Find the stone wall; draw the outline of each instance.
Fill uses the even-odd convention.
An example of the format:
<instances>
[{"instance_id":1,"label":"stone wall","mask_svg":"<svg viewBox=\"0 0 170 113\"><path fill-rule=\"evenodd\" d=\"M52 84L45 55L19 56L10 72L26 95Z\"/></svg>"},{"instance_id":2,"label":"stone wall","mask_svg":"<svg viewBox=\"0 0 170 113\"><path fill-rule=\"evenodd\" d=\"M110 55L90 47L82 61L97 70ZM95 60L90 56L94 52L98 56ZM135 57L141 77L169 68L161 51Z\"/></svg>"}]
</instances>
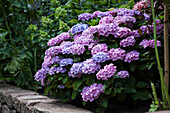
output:
<instances>
[{"instance_id":1,"label":"stone wall","mask_svg":"<svg viewBox=\"0 0 170 113\"><path fill-rule=\"evenodd\" d=\"M12 86L8 84L2 83L0 83L0 113L91 113L93 112L84 109L78 108L75 106L68 104L62 103L61 100L57 99L51 99L45 96L41 95L40 95L36 92L26 90Z\"/></svg>"}]
</instances>

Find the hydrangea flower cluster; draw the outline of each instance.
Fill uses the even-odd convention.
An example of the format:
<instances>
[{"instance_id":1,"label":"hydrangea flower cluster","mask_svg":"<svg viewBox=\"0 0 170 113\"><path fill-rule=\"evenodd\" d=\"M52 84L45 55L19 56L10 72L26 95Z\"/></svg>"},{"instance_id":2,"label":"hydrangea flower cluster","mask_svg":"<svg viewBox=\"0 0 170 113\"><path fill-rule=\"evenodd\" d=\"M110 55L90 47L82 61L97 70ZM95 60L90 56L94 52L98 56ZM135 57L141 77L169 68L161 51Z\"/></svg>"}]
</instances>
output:
<instances>
[{"instance_id":1,"label":"hydrangea flower cluster","mask_svg":"<svg viewBox=\"0 0 170 113\"><path fill-rule=\"evenodd\" d=\"M108 46L105 44L98 44L96 45L92 48L91 53L93 55L98 53L99 52L106 52L107 54L108 50Z\"/></svg>"},{"instance_id":2,"label":"hydrangea flower cluster","mask_svg":"<svg viewBox=\"0 0 170 113\"><path fill-rule=\"evenodd\" d=\"M78 20L85 21L94 18L100 19L98 25L88 27L88 24L77 24L71 28L68 32L60 34L56 37L49 40L48 43L49 46L54 46L46 50L43 64L41 69L36 73L35 78L37 81L41 81L44 85L44 80L46 76L50 76L54 74L61 73L68 73L69 77L73 78L77 80L80 79L80 80L85 78L84 74L90 74L90 76L96 75L97 80L111 80L112 75L119 76L119 79L122 78L124 79L130 76L128 71L125 70L119 71L116 75L118 63L117 67L113 63L107 64L106 60L107 61L114 62L118 60L123 60L120 62L127 62L129 63L136 60L139 60L140 53L134 50L130 52L126 53L125 49L128 51L128 48L124 48L125 50L121 49L123 47L133 46L136 48L135 44L137 39L141 39L146 32L147 36L153 33L153 24L149 25L144 25L140 26L140 29L134 29L132 24L137 24L135 19L139 17L137 16L143 17L147 22L150 18L149 15L136 10L122 8L118 9L115 9L111 11L104 12L96 11L92 14L86 13L79 15ZM92 102L93 100L98 98L102 92L104 92L102 84L96 84L102 81L98 81L90 86L84 87L84 88L81 94L84 101L88 101ZM150 40L144 39L140 44L140 46L154 48L154 40ZM162 33L163 25L158 20L156 29L158 34ZM65 84L61 81L58 83L63 85L63 87L59 85L58 88L63 88ZM116 40L120 41L120 45L118 45L114 42L112 42ZM109 39L110 40L103 43L103 38ZM75 57L80 56L77 63ZM157 41L157 45L161 46L160 41ZM118 48L110 48L115 44L114 46ZM56 68L56 64L61 66L57 67ZM100 67L106 65L102 69ZM128 27L121 27L125 25ZM69 66L66 65L71 65L71 69ZM81 85L81 87L85 85ZM142 31L142 33L139 32Z\"/></svg>"},{"instance_id":3,"label":"hydrangea flower cluster","mask_svg":"<svg viewBox=\"0 0 170 113\"><path fill-rule=\"evenodd\" d=\"M139 45L144 47L144 48L148 47L155 48L155 46L154 39L151 40L143 39L141 43ZM157 46L161 46L161 43L158 39L157 42Z\"/></svg>"},{"instance_id":4,"label":"hydrangea flower cluster","mask_svg":"<svg viewBox=\"0 0 170 113\"><path fill-rule=\"evenodd\" d=\"M47 44L49 45L47 46L53 46L60 43L65 40L70 39L72 38L68 32L63 32L65 33L62 33L56 37L49 40Z\"/></svg>"},{"instance_id":5,"label":"hydrangea flower cluster","mask_svg":"<svg viewBox=\"0 0 170 113\"><path fill-rule=\"evenodd\" d=\"M133 10L136 10L141 11L141 9L148 7L152 6L151 5L151 0L142 0L138 2L136 2L138 3L134 5Z\"/></svg>"},{"instance_id":6,"label":"hydrangea flower cluster","mask_svg":"<svg viewBox=\"0 0 170 113\"><path fill-rule=\"evenodd\" d=\"M134 16L134 11L130 9L122 8L117 9L113 10L113 11L117 13L117 16Z\"/></svg>"},{"instance_id":7,"label":"hydrangea flower cluster","mask_svg":"<svg viewBox=\"0 0 170 113\"><path fill-rule=\"evenodd\" d=\"M67 59L62 59L60 62L60 66L65 66L74 64L73 63L73 59L69 58Z\"/></svg>"},{"instance_id":8,"label":"hydrangea flower cluster","mask_svg":"<svg viewBox=\"0 0 170 113\"><path fill-rule=\"evenodd\" d=\"M103 85L101 84L93 83L95 84L93 84L90 86L84 87L82 93L81 94L84 101L87 102L89 100L91 102L95 99L97 99L100 95L100 93L104 93Z\"/></svg>"},{"instance_id":9,"label":"hydrangea flower cluster","mask_svg":"<svg viewBox=\"0 0 170 113\"><path fill-rule=\"evenodd\" d=\"M120 60L118 59L123 60L124 59L126 55L126 51L120 48L115 48L117 49L111 48L113 49L110 49L108 53L110 57L111 60L113 61Z\"/></svg>"},{"instance_id":10,"label":"hydrangea flower cluster","mask_svg":"<svg viewBox=\"0 0 170 113\"><path fill-rule=\"evenodd\" d=\"M99 24L105 24L114 23L113 17L111 16L107 16L102 18L101 19L99 22Z\"/></svg>"},{"instance_id":11,"label":"hydrangea flower cluster","mask_svg":"<svg viewBox=\"0 0 170 113\"><path fill-rule=\"evenodd\" d=\"M131 31L129 28L125 27L119 27L117 32L114 34L113 34L115 38L120 38L129 36Z\"/></svg>"},{"instance_id":12,"label":"hydrangea flower cluster","mask_svg":"<svg viewBox=\"0 0 170 113\"><path fill-rule=\"evenodd\" d=\"M99 63L95 63L92 59L87 59L87 60L83 62L82 72L85 74L88 74L95 73L96 70L97 72L100 68L101 67Z\"/></svg>"},{"instance_id":13,"label":"hydrangea flower cluster","mask_svg":"<svg viewBox=\"0 0 170 113\"><path fill-rule=\"evenodd\" d=\"M73 78L77 77L80 78L83 72L82 71L83 63L74 63L71 68L69 73L68 74L69 76Z\"/></svg>"},{"instance_id":14,"label":"hydrangea flower cluster","mask_svg":"<svg viewBox=\"0 0 170 113\"><path fill-rule=\"evenodd\" d=\"M83 35L74 39L74 40L76 44L86 45L87 46L93 42L95 41L91 38L95 37L91 34L90 34L86 36L83 36Z\"/></svg>"},{"instance_id":15,"label":"hydrangea flower cluster","mask_svg":"<svg viewBox=\"0 0 170 113\"><path fill-rule=\"evenodd\" d=\"M119 33L124 31L123 30L122 31L117 31L120 30L120 29L117 24L111 23L111 24L100 24L98 25L98 33L99 33L99 35L105 36L108 37L110 33L111 34L114 35L116 37L116 35L119 35L119 34L122 35L122 34ZM125 28L124 32L127 32L126 28ZM128 28L127 29L128 29ZM124 33L125 34L125 33ZM127 34L127 33L126 34Z\"/></svg>"},{"instance_id":16,"label":"hydrangea flower cluster","mask_svg":"<svg viewBox=\"0 0 170 113\"><path fill-rule=\"evenodd\" d=\"M134 37L135 36L130 36L125 39L121 40L120 45L121 46L123 47L134 46L134 45L136 41Z\"/></svg>"},{"instance_id":17,"label":"hydrangea flower cluster","mask_svg":"<svg viewBox=\"0 0 170 113\"><path fill-rule=\"evenodd\" d=\"M53 57L49 56L45 56L44 59L44 63L43 61L42 66L43 68L51 66L52 64L56 64L57 62L57 65L60 61L62 59L57 56Z\"/></svg>"},{"instance_id":18,"label":"hydrangea flower cluster","mask_svg":"<svg viewBox=\"0 0 170 113\"><path fill-rule=\"evenodd\" d=\"M46 50L45 55L48 56L54 56L60 54L61 52L62 51L60 46L53 46L55 47L50 47L50 48Z\"/></svg>"},{"instance_id":19,"label":"hydrangea flower cluster","mask_svg":"<svg viewBox=\"0 0 170 113\"><path fill-rule=\"evenodd\" d=\"M130 16L118 16L114 18L114 23L119 24L126 24L124 23L131 25L129 23L135 23L136 21L136 19L134 17ZM132 27L134 26L129 26ZM134 24L132 24L132 25L133 25Z\"/></svg>"},{"instance_id":20,"label":"hydrangea flower cluster","mask_svg":"<svg viewBox=\"0 0 170 113\"><path fill-rule=\"evenodd\" d=\"M99 71L96 75L97 79L100 80L100 79L105 80L109 80L107 79L114 75L116 71L117 71L116 66L114 66L111 62L111 64L104 66L104 68Z\"/></svg>"},{"instance_id":21,"label":"hydrangea flower cluster","mask_svg":"<svg viewBox=\"0 0 170 113\"><path fill-rule=\"evenodd\" d=\"M135 51L132 51L126 54L125 60L123 61L128 62L129 62L129 63L135 60L139 60L139 57L140 53L134 50Z\"/></svg>"},{"instance_id":22,"label":"hydrangea flower cluster","mask_svg":"<svg viewBox=\"0 0 170 113\"><path fill-rule=\"evenodd\" d=\"M109 53L101 52L96 53L98 54L94 54L92 58L95 63L102 63L108 60L110 60L110 58L108 54Z\"/></svg>"},{"instance_id":23,"label":"hydrangea flower cluster","mask_svg":"<svg viewBox=\"0 0 170 113\"><path fill-rule=\"evenodd\" d=\"M119 76L121 78L126 78L130 76L128 72L129 71L122 70L124 71L119 71L116 76Z\"/></svg>"},{"instance_id":24,"label":"hydrangea flower cluster","mask_svg":"<svg viewBox=\"0 0 170 113\"><path fill-rule=\"evenodd\" d=\"M69 47L64 47L62 50L62 54L78 54L79 55L84 53L85 49L84 45L76 44L73 45Z\"/></svg>"},{"instance_id":25,"label":"hydrangea flower cluster","mask_svg":"<svg viewBox=\"0 0 170 113\"><path fill-rule=\"evenodd\" d=\"M41 85L44 85L44 79L46 78L46 74L49 72L50 68L46 67L47 68L42 68L36 72L36 73L34 77L36 81L41 81Z\"/></svg>"},{"instance_id":26,"label":"hydrangea flower cluster","mask_svg":"<svg viewBox=\"0 0 170 113\"><path fill-rule=\"evenodd\" d=\"M73 35L77 33L83 32L84 30L88 28L88 25L86 24L78 24L74 25L71 29L72 36Z\"/></svg>"},{"instance_id":27,"label":"hydrangea flower cluster","mask_svg":"<svg viewBox=\"0 0 170 113\"><path fill-rule=\"evenodd\" d=\"M130 32L130 36L139 37L141 36L138 31L139 30L133 30Z\"/></svg>"},{"instance_id":28,"label":"hydrangea flower cluster","mask_svg":"<svg viewBox=\"0 0 170 113\"><path fill-rule=\"evenodd\" d=\"M94 15L89 13L85 13L81 14L78 16L78 20L82 20L83 21L91 19L95 16Z\"/></svg>"},{"instance_id":29,"label":"hydrangea flower cluster","mask_svg":"<svg viewBox=\"0 0 170 113\"><path fill-rule=\"evenodd\" d=\"M65 73L66 71L66 69L60 66L58 67L51 67L48 73L51 75L55 74L56 73Z\"/></svg>"}]
</instances>

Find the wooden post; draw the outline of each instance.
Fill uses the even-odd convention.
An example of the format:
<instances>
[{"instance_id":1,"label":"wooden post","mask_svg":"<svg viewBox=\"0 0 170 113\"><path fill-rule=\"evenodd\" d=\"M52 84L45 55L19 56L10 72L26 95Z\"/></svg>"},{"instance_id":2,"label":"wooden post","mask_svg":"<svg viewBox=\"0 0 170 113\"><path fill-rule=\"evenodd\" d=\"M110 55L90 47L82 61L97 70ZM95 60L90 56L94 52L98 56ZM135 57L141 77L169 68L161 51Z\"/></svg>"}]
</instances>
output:
<instances>
[{"instance_id":1,"label":"wooden post","mask_svg":"<svg viewBox=\"0 0 170 113\"><path fill-rule=\"evenodd\" d=\"M164 64L165 78L164 76L166 86L169 91L169 48L168 33L168 26L169 28L168 19L168 6L165 5L164 8Z\"/></svg>"}]
</instances>

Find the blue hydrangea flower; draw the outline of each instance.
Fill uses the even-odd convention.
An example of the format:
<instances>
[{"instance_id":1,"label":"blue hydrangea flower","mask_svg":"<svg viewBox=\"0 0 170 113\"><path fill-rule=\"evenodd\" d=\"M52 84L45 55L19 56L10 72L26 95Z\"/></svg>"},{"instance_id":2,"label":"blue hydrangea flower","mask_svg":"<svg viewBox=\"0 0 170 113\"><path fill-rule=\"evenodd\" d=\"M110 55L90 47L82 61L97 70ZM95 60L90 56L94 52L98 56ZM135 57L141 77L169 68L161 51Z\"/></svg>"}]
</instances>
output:
<instances>
[{"instance_id":1,"label":"blue hydrangea flower","mask_svg":"<svg viewBox=\"0 0 170 113\"><path fill-rule=\"evenodd\" d=\"M86 24L78 24L74 25L71 29L72 36L73 35L77 33L83 32L84 30L88 28L88 25Z\"/></svg>"},{"instance_id":2,"label":"blue hydrangea flower","mask_svg":"<svg viewBox=\"0 0 170 113\"><path fill-rule=\"evenodd\" d=\"M67 59L62 59L60 62L60 66L63 66L61 67L68 65L72 65L73 63L73 59L69 58Z\"/></svg>"},{"instance_id":3,"label":"blue hydrangea flower","mask_svg":"<svg viewBox=\"0 0 170 113\"><path fill-rule=\"evenodd\" d=\"M106 61L110 59L108 54L104 52L100 52L94 55L93 56L92 58L95 63L101 63Z\"/></svg>"}]
</instances>

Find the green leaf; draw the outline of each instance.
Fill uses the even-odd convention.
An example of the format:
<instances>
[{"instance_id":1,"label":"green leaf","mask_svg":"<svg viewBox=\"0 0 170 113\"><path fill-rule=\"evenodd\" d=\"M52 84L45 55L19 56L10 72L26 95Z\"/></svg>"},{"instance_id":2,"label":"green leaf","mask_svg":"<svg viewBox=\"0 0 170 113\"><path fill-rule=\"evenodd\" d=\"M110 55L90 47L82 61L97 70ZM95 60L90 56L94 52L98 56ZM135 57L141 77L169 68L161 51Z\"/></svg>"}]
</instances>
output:
<instances>
[{"instance_id":1,"label":"green leaf","mask_svg":"<svg viewBox=\"0 0 170 113\"><path fill-rule=\"evenodd\" d=\"M72 95L71 99L75 99L77 94L77 91L73 91L72 94Z\"/></svg>"},{"instance_id":2,"label":"green leaf","mask_svg":"<svg viewBox=\"0 0 170 113\"><path fill-rule=\"evenodd\" d=\"M146 90L140 90L135 93L130 96L135 100L139 99L140 100L146 100L151 98L150 93Z\"/></svg>"},{"instance_id":3,"label":"green leaf","mask_svg":"<svg viewBox=\"0 0 170 113\"><path fill-rule=\"evenodd\" d=\"M122 83L126 86L124 87L128 89L129 88L134 88L136 83L136 80L134 76L130 76L129 78L125 79L124 83Z\"/></svg>"},{"instance_id":4,"label":"green leaf","mask_svg":"<svg viewBox=\"0 0 170 113\"><path fill-rule=\"evenodd\" d=\"M133 73L136 68L138 66L136 64L132 64L130 65L130 69Z\"/></svg>"},{"instance_id":5,"label":"green leaf","mask_svg":"<svg viewBox=\"0 0 170 113\"><path fill-rule=\"evenodd\" d=\"M94 83L95 82L95 78L94 77L90 77L86 82L87 85L90 85Z\"/></svg>"},{"instance_id":6,"label":"green leaf","mask_svg":"<svg viewBox=\"0 0 170 113\"><path fill-rule=\"evenodd\" d=\"M144 82L141 81L137 83L137 87L139 88L143 88L148 86L148 84Z\"/></svg>"},{"instance_id":7,"label":"green leaf","mask_svg":"<svg viewBox=\"0 0 170 113\"><path fill-rule=\"evenodd\" d=\"M64 84L66 83L69 78L69 76L67 76L63 78L62 81Z\"/></svg>"},{"instance_id":8,"label":"green leaf","mask_svg":"<svg viewBox=\"0 0 170 113\"><path fill-rule=\"evenodd\" d=\"M122 86L122 82L115 82L115 88L118 88Z\"/></svg>"},{"instance_id":9,"label":"green leaf","mask_svg":"<svg viewBox=\"0 0 170 113\"><path fill-rule=\"evenodd\" d=\"M0 29L0 37L1 39L5 38L5 37L8 33L9 32L3 29Z\"/></svg>"},{"instance_id":10,"label":"green leaf","mask_svg":"<svg viewBox=\"0 0 170 113\"><path fill-rule=\"evenodd\" d=\"M100 105L106 108L107 108L108 104L108 99L106 98L101 97L99 98L100 104Z\"/></svg>"},{"instance_id":11,"label":"green leaf","mask_svg":"<svg viewBox=\"0 0 170 113\"><path fill-rule=\"evenodd\" d=\"M119 88L114 88L114 93L116 94L117 93L121 93L121 91L125 88L121 87Z\"/></svg>"},{"instance_id":12,"label":"green leaf","mask_svg":"<svg viewBox=\"0 0 170 113\"><path fill-rule=\"evenodd\" d=\"M154 100L150 106L149 112L154 112L158 109L159 105L154 104Z\"/></svg>"},{"instance_id":13,"label":"green leaf","mask_svg":"<svg viewBox=\"0 0 170 113\"><path fill-rule=\"evenodd\" d=\"M128 93L135 93L136 91L136 89L134 88L125 88L125 92Z\"/></svg>"},{"instance_id":14,"label":"green leaf","mask_svg":"<svg viewBox=\"0 0 170 113\"><path fill-rule=\"evenodd\" d=\"M112 88L108 88L110 89L104 91L104 93L108 95L109 94L112 92Z\"/></svg>"},{"instance_id":15,"label":"green leaf","mask_svg":"<svg viewBox=\"0 0 170 113\"><path fill-rule=\"evenodd\" d=\"M80 79L78 79L74 81L72 85L74 90L78 90L78 88L82 85L83 81Z\"/></svg>"},{"instance_id":16,"label":"green leaf","mask_svg":"<svg viewBox=\"0 0 170 113\"><path fill-rule=\"evenodd\" d=\"M19 59L18 61L17 57L13 57L11 61L8 63L4 69L6 72L7 70L12 74L14 74L17 70L18 69L19 69L21 65L20 64Z\"/></svg>"},{"instance_id":17,"label":"green leaf","mask_svg":"<svg viewBox=\"0 0 170 113\"><path fill-rule=\"evenodd\" d=\"M78 20L77 19L73 19L68 22L72 23L78 23Z\"/></svg>"},{"instance_id":18,"label":"green leaf","mask_svg":"<svg viewBox=\"0 0 170 113\"><path fill-rule=\"evenodd\" d=\"M66 82L65 86L68 88L71 88L72 86L72 80L70 79Z\"/></svg>"}]
</instances>

